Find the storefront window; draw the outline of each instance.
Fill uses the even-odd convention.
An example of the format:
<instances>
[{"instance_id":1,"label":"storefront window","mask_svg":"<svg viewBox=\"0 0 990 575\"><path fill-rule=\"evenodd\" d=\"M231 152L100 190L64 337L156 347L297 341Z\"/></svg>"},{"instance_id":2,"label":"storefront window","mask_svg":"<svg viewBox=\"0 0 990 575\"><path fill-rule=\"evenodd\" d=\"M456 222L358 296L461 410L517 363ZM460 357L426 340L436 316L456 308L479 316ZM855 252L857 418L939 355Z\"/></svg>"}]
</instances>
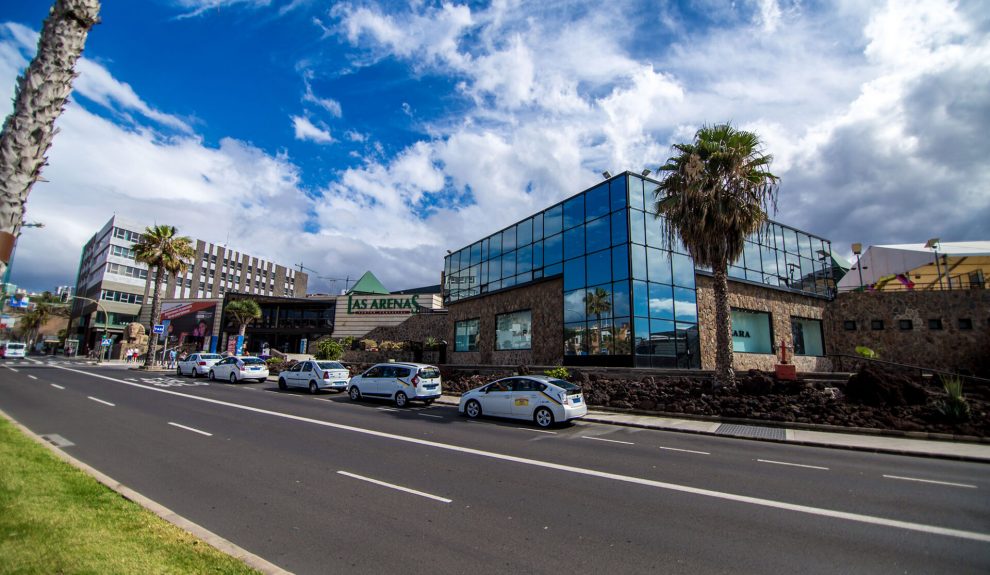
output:
<instances>
[{"instance_id":1,"label":"storefront window","mask_svg":"<svg viewBox=\"0 0 990 575\"><path fill-rule=\"evenodd\" d=\"M524 310L496 316L496 350L514 350L531 349L532 325L532 315L531 310Z\"/></svg>"},{"instance_id":2,"label":"storefront window","mask_svg":"<svg viewBox=\"0 0 990 575\"><path fill-rule=\"evenodd\" d=\"M824 356L824 351L821 320L791 317L791 322L793 349L794 355L811 356Z\"/></svg>"},{"instance_id":3,"label":"storefront window","mask_svg":"<svg viewBox=\"0 0 990 575\"><path fill-rule=\"evenodd\" d=\"M480 319L472 319L455 323L455 351L462 352L477 351L477 339L480 327Z\"/></svg>"},{"instance_id":4,"label":"storefront window","mask_svg":"<svg viewBox=\"0 0 990 575\"><path fill-rule=\"evenodd\" d=\"M733 352L773 354L772 341L771 317L769 313L747 310L731 309L731 323L733 347Z\"/></svg>"}]
</instances>

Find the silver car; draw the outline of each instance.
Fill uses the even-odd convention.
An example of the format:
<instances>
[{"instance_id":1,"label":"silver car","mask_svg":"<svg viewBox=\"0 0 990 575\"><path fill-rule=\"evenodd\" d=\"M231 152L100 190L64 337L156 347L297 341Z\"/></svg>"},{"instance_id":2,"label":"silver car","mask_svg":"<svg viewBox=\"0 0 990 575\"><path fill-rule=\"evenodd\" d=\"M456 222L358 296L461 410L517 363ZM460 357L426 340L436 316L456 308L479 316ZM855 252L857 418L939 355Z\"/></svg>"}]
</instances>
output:
<instances>
[{"instance_id":1,"label":"silver car","mask_svg":"<svg viewBox=\"0 0 990 575\"><path fill-rule=\"evenodd\" d=\"M315 394L322 389L330 389L340 391L346 391L350 378L349 370L340 363L333 361L324 361L311 360L300 362L288 369L280 372L278 384L280 389L284 390L290 387L299 387L308 388L311 394Z\"/></svg>"},{"instance_id":2,"label":"silver car","mask_svg":"<svg viewBox=\"0 0 990 575\"><path fill-rule=\"evenodd\" d=\"M176 375L179 376L189 375L194 378L207 375L211 367L223 359L219 354L209 353L192 353L184 359L177 362Z\"/></svg>"}]
</instances>

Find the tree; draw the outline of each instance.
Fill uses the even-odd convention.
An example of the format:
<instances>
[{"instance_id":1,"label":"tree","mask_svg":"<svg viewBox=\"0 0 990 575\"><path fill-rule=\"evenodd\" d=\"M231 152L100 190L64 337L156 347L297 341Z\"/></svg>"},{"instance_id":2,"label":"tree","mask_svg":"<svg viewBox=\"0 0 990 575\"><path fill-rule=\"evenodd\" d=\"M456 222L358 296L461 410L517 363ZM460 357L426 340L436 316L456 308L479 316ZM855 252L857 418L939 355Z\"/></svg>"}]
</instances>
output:
<instances>
[{"instance_id":1,"label":"tree","mask_svg":"<svg viewBox=\"0 0 990 575\"><path fill-rule=\"evenodd\" d=\"M153 283L153 294L151 320L152 325L160 324L161 308L161 293L166 274L177 276L185 272L195 253L191 239L184 236L177 236L177 229L173 226L160 225L146 228L140 240L133 245L136 261L146 263L151 269L149 276ZM158 336L152 332L149 342L149 348L144 367L152 367L157 350Z\"/></svg>"},{"instance_id":2,"label":"tree","mask_svg":"<svg viewBox=\"0 0 990 575\"><path fill-rule=\"evenodd\" d=\"M320 341L317 346L316 359L321 360L328 360L335 361L340 359L343 355L344 351L344 347L341 342L335 340L330 338L327 338Z\"/></svg>"},{"instance_id":3,"label":"tree","mask_svg":"<svg viewBox=\"0 0 990 575\"><path fill-rule=\"evenodd\" d=\"M599 287L593 292L587 292L584 299L587 315L594 315L596 318L596 324L598 336L598 349L600 354L602 345L601 322L601 314L610 312L612 308L611 299L611 294L606 290Z\"/></svg>"},{"instance_id":4,"label":"tree","mask_svg":"<svg viewBox=\"0 0 990 575\"><path fill-rule=\"evenodd\" d=\"M768 172L773 156L764 153L762 143L756 134L735 129L729 123L699 128L693 143L673 145L675 152L660 169L662 180L655 192L656 200L655 212L661 223L668 245L673 245L678 238L697 264L712 269L715 304L716 356L714 388L734 385L734 380L728 293L728 265L742 255L746 238L756 234L759 238L766 231L767 211L775 210L778 177Z\"/></svg>"},{"instance_id":5,"label":"tree","mask_svg":"<svg viewBox=\"0 0 990 575\"><path fill-rule=\"evenodd\" d=\"M100 4L98 0L56 0L45 21L39 38L37 54L23 74L18 78L14 101L14 110L5 120L0 137L0 241L7 251L12 248L23 222L24 206L34 184L39 178L55 134L55 121L61 113L72 88L75 64L82 52L89 31L99 20ZM0 278L4 275L10 255L9 251L0 255Z\"/></svg>"},{"instance_id":6,"label":"tree","mask_svg":"<svg viewBox=\"0 0 990 575\"><path fill-rule=\"evenodd\" d=\"M69 316L69 311L63 303L49 292L45 292L41 296L33 298L29 309L21 315L18 324L26 341L33 342L37 337L41 329L53 318Z\"/></svg>"},{"instance_id":7,"label":"tree","mask_svg":"<svg viewBox=\"0 0 990 575\"><path fill-rule=\"evenodd\" d=\"M238 330L238 335L243 337L245 335L247 326L253 321L260 318L262 314L259 304L255 301L250 299L238 299L230 303L225 307L225 311L233 321Z\"/></svg>"}]
</instances>

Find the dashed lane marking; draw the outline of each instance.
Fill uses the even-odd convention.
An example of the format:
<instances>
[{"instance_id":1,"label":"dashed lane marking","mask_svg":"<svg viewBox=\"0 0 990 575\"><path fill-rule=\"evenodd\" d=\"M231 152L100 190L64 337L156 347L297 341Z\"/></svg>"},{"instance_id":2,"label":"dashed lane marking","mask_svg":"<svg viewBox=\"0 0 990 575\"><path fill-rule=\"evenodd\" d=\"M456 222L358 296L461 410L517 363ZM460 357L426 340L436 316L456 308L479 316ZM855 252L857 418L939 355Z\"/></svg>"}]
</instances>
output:
<instances>
[{"instance_id":1,"label":"dashed lane marking","mask_svg":"<svg viewBox=\"0 0 990 575\"><path fill-rule=\"evenodd\" d=\"M115 407L115 404L110 402L105 401L91 396L87 396L88 398L89 399L99 403L104 404L108 406Z\"/></svg>"},{"instance_id":2,"label":"dashed lane marking","mask_svg":"<svg viewBox=\"0 0 990 575\"><path fill-rule=\"evenodd\" d=\"M419 413L418 415L426 417L437 418L441 419L443 418L442 416L424 413Z\"/></svg>"},{"instance_id":3,"label":"dashed lane marking","mask_svg":"<svg viewBox=\"0 0 990 575\"><path fill-rule=\"evenodd\" d=\"M28 375L28 378L35 380L39 379L37 377L32 375Z\"/></svg>"},{"instance_id":4,"label":"dashed lane marking","mask_svg":"<svg viewBox=\"0 0 990 575\"><path fill-rule=\"evenodd\" d=\"M635 443L631 442L617 440L613 440L604 438L588 436L581 436L582 439L587 439L606 442L630 445L635 445Z\"/></svg>"},{"instance_id":5,"label":"dashed lane marking","mask_svg":"<svg viewBox=\"0 0 990 575\"><path fill-rule=\"evenodd\" d=\"M660 446L659 449L664 450L690 453L697 454L710 455L710 453L708 452L692 450L675 448L667 447Z\"/></svg>"},{"instance_id":6,"label":"dashed lane marking","mask_svg":"<svg viewBox=\"0 0 990 575\"><path fill-rule=\"evenodd\" d=\"M557 434L557 432L535 429L524 427L516 427L515 429L525 430L528 431L547 434Z\"/></svg>"},{"instance_id":7,"label":"dashed lane marking","mask_svg":"<svg viewBox=\"0 0 990 575\"><path fill-rule=\"evenodd\" d=\"M780 465L803 468L822 470L829 470L829 468L825 467L809 465L792 463L761 459L757 459L758 462Z\"/></svg>"},{"instance_id":8,"label":"dashed lane marking","mask_svg":"<svg viewBox=\"0 0 990 575\"><path fill-rule=\"evenodd\" d=\"M180 424L173 422L168 422L169 425L186 430L199 434L209 437L212 437L213 434L200 430Z\"/></svg>"},{"instance_id":9,"label":"dashed lane marking","mask_svg":"<svg viewBox=\"0 0 990 575\"><path fill-rule=\"evenodd\" d=\"M976 485L958 483L924 479L907 477L890 475L883 475L885 478L902 480L933 484L965 488L977 489Z\"/></svg>"},{"instance_id":10,"label":"dashed lane marking","mask_svg":"<svg viewBox=\"0 0 990 575\"><path fill-rule=\"evenodd\" d=\"M55 388L58 389L63 390L66 388L62 386L57 384L51 383L50 385Z\"/></svg>"},{"instance_id":11,"label":"dashed lane marking","mask_svg":"<svg viewBox=\"0 0 990 575\"><path fill-rule=\"evenodd\" d=\"M338 474L397 490L446 503L451 503L453 500L442 497L419 491L397 485L366 477L344 471L337 471Z\"/></svg>"}]
</instances>

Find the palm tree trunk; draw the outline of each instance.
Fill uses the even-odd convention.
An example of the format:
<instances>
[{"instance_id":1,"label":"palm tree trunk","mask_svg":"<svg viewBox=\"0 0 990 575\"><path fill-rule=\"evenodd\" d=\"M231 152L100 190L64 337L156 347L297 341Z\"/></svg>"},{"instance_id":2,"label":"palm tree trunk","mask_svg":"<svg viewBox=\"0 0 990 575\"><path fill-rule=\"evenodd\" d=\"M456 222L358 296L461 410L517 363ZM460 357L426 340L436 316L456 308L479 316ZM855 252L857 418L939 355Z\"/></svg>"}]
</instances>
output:
<instances>
[{"instance_id":1,"label":"palm tree trunk","mask_svg":"<svg viewBox=\"0 0 990 575\"><path fill-rule=\"evenodd\" d=\"M723 262L722 264L713 268L713 288L715 304L716 354L716 360L714 380L714 388L731 387L735 385L733 366L733 357L729 308L728 299L728 286L727 263Z\"/></svg>"},{"instance_id":2,"label":"palm tree trunk","mask_svg":"<svg viewBox=\"0 0 990 575\"><path fill-rule=\"evenodd\" d=\"M99 0L56 0L44 25L39 40L37 54L18 81L13 113L6 118L0 136L0 233L18 235L24 215L24 206L33 185L39 178L56 131L54 126L72 89L71 84L75 76L74 66L83 49L90 28L97 23L100 7ZM0 278L6 272L7 263L0 260Z\"/></svg>"},{"instance_id":3,"label":"palm tree trunk","mask_svg":"<svg viewBox=\"0 0 990 575\"><path fill-rule=\"evenodd\" d=\"M151 322L152 326L160 324L162 282L159 276L161 269L159 266L154 269L154 286L152 306ZM157 351L159 334L154 334L153 329L150 334L148 351L144 365L145 368L150 368L154 365L155 357Z\"/></svg>"}]
</instances>

